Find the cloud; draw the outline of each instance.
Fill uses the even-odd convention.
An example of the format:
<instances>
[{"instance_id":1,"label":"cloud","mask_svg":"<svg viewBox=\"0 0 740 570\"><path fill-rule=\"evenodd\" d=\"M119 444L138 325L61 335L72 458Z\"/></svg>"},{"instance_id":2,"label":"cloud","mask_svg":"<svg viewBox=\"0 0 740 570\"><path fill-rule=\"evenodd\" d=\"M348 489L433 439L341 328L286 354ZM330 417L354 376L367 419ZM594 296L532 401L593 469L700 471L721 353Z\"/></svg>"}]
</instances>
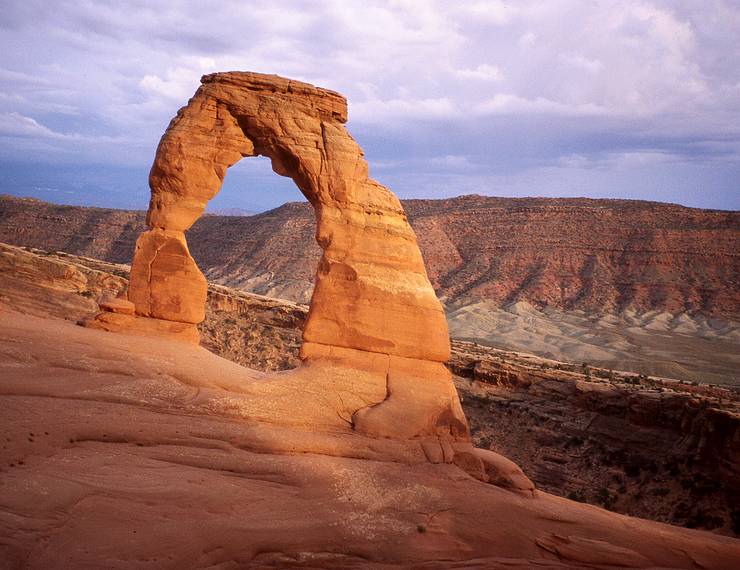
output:
<instances>
[{"instance_id":1,"label":"cloud","mask_svg":"<svg viewBox=\"0 0 740 570\"><path fill-rule=\"evenodd\" d=\"M498 93L491 98L480 103L474 108L474 112L479 115L519 115L550 114L576 117L602 115L608 113L607 109L591 103L579 104L569 104L551 100L543 97L538 97L534 99L526 99L510 93Z\"/></svg>"},{"instance_id":2,"label":"cloud","mask_svg":"<svg viewBox=\"0 0 740 570\"><path fill-rule=\"evenodd\" d=\"M401 187L420 193L426 188L408 182L431 168L439 178L449 171L460 190L505 183L518 188L536 171L538 184L550 179L541 169L598 173L638 168L665 169L667 179L685 166L711 162L725 180L740 179L740 44L736 38L740 23L740 8L735 1L640 0L476 1L455 4L441 0L330 0L310 4L289 0L123 0L119 2L69 1L50 9L42 0L11 0L4 4L0 38L0 128L3 160L26 161L56 154L72 161L109 161L110 165L135 164L145 173L160 136L175 112L196 90L200 76L211 71L241 69L280 74L335 89L349 97L350 127L371 158ZM616 178L602 177L592 183L615 184Z\"/></svg>"},{"instance_id":3,"label":"cloud","mask_svg":"<svg viewBox=\"0 0 740 570\"><path fill-rule=\"evenodd\" d=\"M37 86L43 86L51 84L48 79L42 77L31 75L21 72L0 68L0 80L7 84L8 83L19 83Z\"/></svg>"},{"instance_id":4,"label":"cloud","mask_svg":"<svg viewBox=\"0 0 740 570\"><path fill-rule=\"evenodd\" d=\"M138 84L142 90L151 95L181 102L186 101L192 95L199 85L201 76L208 72L216 71L216 63L214 59L205 57L201 58L194 58L190 65L169 68L163 73L164 77L152 74L145 75Z\"/></svg>"},{"instance_id":5,"label":"cloud","mask_svg":"<svg viewBox=\"0 0 740 570\"><path fill-rule=\"evenodd\" d=\"M67 138L65 135L55 132L40 124L35 120L15 112L4 113L0 113L0 134L7 136L37 137L46 138L63 139Z\"/></svg>"},{"instance_id":6,"label":"cloud","mask_svg":"<svg viewBox=\"0 0 740 570\"><path fill-rule=\"evenodd\" d=\"M672 152L660 149L643 149L587 156L579 154L572 154L558 158L558 165L567 168L588 169L595 168L612 170L613 169L633 169L639 167L685 161L688 157Z\"/></svg>"},{"instance_id":7,"label":"cloud","mask_svg":"<svg viewBox=\"0 0 740 570\"><path fill-rule=\"evenodd\" d=\"M518 42L519 46L525 48L529 47L534 46L537 40L537 36L533 31L529 31L519 36Z\"/></svg>"},{"instance_id":8,"label":"cloud","mask_svg":"<svg viewBox=\"0 0 740 570\"><path fill-rule=\"evenodd\" d=\"M475 168L475 166L466 155L446 155L441 157L434 157L429 160L429 163L453 170L462 170Z\"/></svg>"},{"instance_id":9,"label":"cloud","mask_svg":"<svg viewBox=\"0 0 740 570\"><path fill-rule=\"evenodd\" d=\"M463 79L468 79L488 81L500 81L504 79L504 77L499 67L486 64L481 64L472 69L461 69L456 71L457 76Z\"/></svg>"},{"instance_id":10,"label":"cloud","mask_svg":"<svg viewBox=\"0 0 740 570\"><path fill-rule=\"evenodd\" d=\"M380 120L400 119L406 121L416 119L428 121L443 118L451 118L459 114L452 101L446 98L414 99L405 99L397 98L385 100L372 99L350 105L353 122L362 123L375 123Z\"/></svg>"},{"instance_id":11,"label":"cloud","mask_svg":"<svg viewBox=\"0 0 740 570\"><path fill-rule=\"evenodd\" d=\"M596 73L601 71L604 67L603 63L597 59L589 59L580 54L574 53L566 53L559 56L560 61L564 62L565 64L580 68L590 73Z\"/></svg>"},{"instance_id":12,"label":"cloud","mask_svg":"<svg viewBox=\"0 0 740 570\"><path fill-rule=\"evenodd\" d=\"M465 14L474 17L476 20L497 25L504 25L510 22L512 18L516 15L517 9L514 4L496 0L488 0L469 3L465 3L458 9Z\"/></svg>"}]
</instances>

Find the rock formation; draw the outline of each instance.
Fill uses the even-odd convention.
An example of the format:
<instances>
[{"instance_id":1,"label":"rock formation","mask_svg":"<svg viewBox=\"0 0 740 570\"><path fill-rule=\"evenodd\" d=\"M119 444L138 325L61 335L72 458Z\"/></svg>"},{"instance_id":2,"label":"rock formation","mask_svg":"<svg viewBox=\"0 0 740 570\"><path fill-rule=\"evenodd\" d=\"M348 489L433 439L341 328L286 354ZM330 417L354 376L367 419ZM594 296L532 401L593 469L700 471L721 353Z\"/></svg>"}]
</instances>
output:
<instances>
[{"instance_id":1,"label":"rock formation","mask_svg":"<svg viewBox=\"0 0 740 570\"><path fill-rule=\"evenodd\" d=\"M591 367L567 364L453 339L450 366L470 426L472 437L492 485L524 492L534 484L541 491L602 506L618 513L740 536L740 403L740 392L725 388L649 378ZM111 315L133 311L133 303L115 297L127 288L128 267L87 258L0 245L0 302L5 309L48 318L50 314L74 322L94 316L99 307ZM307 307L209 284L205 321L198 326L202 346L218 356L254 370L273 372L298 367L301 331L308 312Z\"/></svg>"},{"instance_id":2,"label":"rock formation","mask_svg":"<svg viewBox=\"0 0 740 570\"><path fill-rule=\"evenodd\" d=\"M499 306L518 301L560 310L618 314L625 310L699 314L738 321L740 314L740 296L737 285L740 273L740 212L689 208L673 204L640 201L573 198L514 198L462 196L438 200L402 200L402 204L418 240L430 279L439 297L458 306L488 300ZM309 204L293 202L252 217L204 216L188 231L191 253L210 281L291 301L309 302L321 249L314 241L315 219ZM83 255L119 263L129 263L138 234L145 229L144 212L56 205L29 199L0 196L0 242Z\"/></svg>"},{"instance_id":3,"label":"rock formation","mask_svg":"<svg viewBox=\"0 0 740 570\"><path fill-rule=\"evenodd\" d=\"M487 475L497 484L481 484L450 464L430 465L423 449L413 440L367 437L352 431L342 420L330 430L306 429L306 422L337 420L336 407L301 408L300 401L333 402L320 366L295 385L288 374L271 378L224 360L193 344L159 338L112 334L76 326L62 320L19 313L12 305L0 312L0 430L0 567L11 569L74 568L237 568L448 569L690 568L735 569L740 555L740 540L623 516L531 489L531 485L512 464L489 452L482 455ZM289 383L283 403L273 396L284 383ZM359 371L343 379L363 385ZM280 403L281 414L272 416L268 406ZM458 464L472 465L471 457L461 454ZM349 401L360 390L343 393Z\"/></svg>"},{"instance_id":4,"label":"rock formation","mask_svg":"<svg viewBox=\"0 0 740 570\"><path fill-rule=\"evenodd\" d=\"M204 319L207 283L188 250L185 234L219 191L228 168L246 156L269 156L274 172L292 178L313 207L316 217L316 239L323 252L318 266L309 315L304 328L301 356L312 377L332 378L332 385L343 392L336 413L360 433L383 437L441 436L439 442L422 444L431 462L459 461L485 480L482 463L471 452L468 429L449 373L443 364L451 354L445 315L429 281L416 239L397 196L370 178L362 151L343 126L347 119L347 103L340 94L276 76L233 72L207 75L193 98L177 113L160 142L150 174L151 198L147 219L149 230L142 233L136 244L128 296L135 306L136 317L106 310L93 324L101 328L168 332L194 340L196 325ZM306 370L297 370L292 378L305 379Z\"/></svg>"},{"instance_id":5,"label":"rock formation","mask_svg":"<svg viewBox=\"0 0 740 570\"><path fill-rule=\"evenodd\" d=\"M449 343L444 315L428 279L416 240L397 197L369 177L362 151L343 126L347 118L346 101L338 94L294 81L248 73L230 73L205 76L201 87L187 106L180 110L160 142L150 177L152 196L147 220L151 229L139 238L132 268L130 296L140 315L195 324L203 319L206 283L188 252L184 234L203 213L208 201L219 191L227 169L245 156L268 155L277 174L291 177L315 209L317 221L316 239L324 251L318 269L311 313L303 334L306 343L342 347L401 357L444 362L449 356Z\"/></svg>"}]
</instances>

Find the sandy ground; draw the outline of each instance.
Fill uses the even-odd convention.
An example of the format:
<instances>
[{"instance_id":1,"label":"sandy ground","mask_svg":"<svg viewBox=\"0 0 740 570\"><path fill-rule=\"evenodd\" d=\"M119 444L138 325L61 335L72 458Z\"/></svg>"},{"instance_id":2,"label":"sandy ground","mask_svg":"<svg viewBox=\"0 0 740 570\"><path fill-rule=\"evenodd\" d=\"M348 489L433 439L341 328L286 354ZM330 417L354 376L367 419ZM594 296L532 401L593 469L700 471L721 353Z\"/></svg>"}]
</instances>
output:
<instances>
[{"instance_id":1,"label":"sandy ground","mask_svg":"<svg viewBox=\"0 0 740 570\"><path fill-rule=\"evenodd\" d=\"M503 308L487 302L446 307L451 337L534 354L560 361L582 363L620 370L632 371L649 375L723 385L740 385L740 323L684 314L676 315L654 312L638 314L628 311L621 315L590 315L580 311L564 312L548 309L541 311L522 301Z\"/></svg>"}]
</instances>

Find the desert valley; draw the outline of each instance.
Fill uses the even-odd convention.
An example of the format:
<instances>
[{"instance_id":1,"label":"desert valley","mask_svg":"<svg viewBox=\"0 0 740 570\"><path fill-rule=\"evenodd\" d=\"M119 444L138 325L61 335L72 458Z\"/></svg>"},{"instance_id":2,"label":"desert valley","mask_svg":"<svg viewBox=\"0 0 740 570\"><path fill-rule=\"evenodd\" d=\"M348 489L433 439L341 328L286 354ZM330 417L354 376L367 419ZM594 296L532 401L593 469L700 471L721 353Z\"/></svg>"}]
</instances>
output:
<instances>
[{"instance_id":1,"label":"desert valley","mask_svg":"<svg viewBox=\"0 0 740 570\"><path fill-rule=\"evenodd\" d=\"M691 381L740 386L740 314L739 212L701 210L666 204L632 201L573 199L510 199L465 196L447 200L412 200L402 202L418 239L432 285L444 304L452 337L565 361ZM298 303L309 304L321 251L315 240L315 220L308 203L291 203L255 216L204 216L188 231L190 251L210 282ZM64 206L0 195L0 242L85 256L115 263L130 263L137 235L146 228L145 212Z\"/></svg>"},{"instance_id":2,"label":"desert valley","mask_svg":"<svg viewBox=\"0 0 740 570\"><path fill-rule=\"evenodd\" d=\"M370 177L362 149L347 131L347 101L338 93L273 75L235 72L204 75L200 88L171 122L157 149L150 177L152 194L148 212L73 207L8 196L0 198L0 399L3 439L0 451L0 565L9 568L736 568L740 559L740 324L740 213L630 200L461 198L403 201ZM229 166L255 154L269 157L275 173L292 178L307 200L251 216L203 215L207 203L218 193Z\"/></svg>"}]
</instances>

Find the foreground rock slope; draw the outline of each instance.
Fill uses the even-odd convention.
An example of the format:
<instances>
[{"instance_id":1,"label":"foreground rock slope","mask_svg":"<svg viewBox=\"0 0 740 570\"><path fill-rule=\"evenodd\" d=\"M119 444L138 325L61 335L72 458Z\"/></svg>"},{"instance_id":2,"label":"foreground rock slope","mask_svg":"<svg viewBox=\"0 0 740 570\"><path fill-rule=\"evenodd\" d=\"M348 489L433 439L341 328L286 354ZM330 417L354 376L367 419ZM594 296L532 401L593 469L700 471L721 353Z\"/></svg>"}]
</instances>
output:
<instances>
[{"instance_id":1,"label":"foreground rock slope","mask_svg":"<svg viewBox=\"0 0 740 570\"><path fill-rule=\"evenodd\" d=\"M543 491L605 507L629 515L732 534L740 534L740 487L739 466L740 395L736 390L550 361L530 355L453 340L450 364L476 446L492 450L514 459ZM60 253L0 246L0 295L9 306L37 316L52 315L75 322L93 317L99 310L96 300L109 299L127 288L128 267ZM199 325L202 346L225 359L262 371L277 371L295 368L299 363L300 335L308 307L210 284L204 322Z\"/></svg>"},{"instance_id":2,"label":"foreground rock slope","mask_svg":"<svg viewBox=\"0 0 740 570\"><path fill-rule=\"evenodd\" d=\"M396 566L426 568L565 568L588 567L733 568L740 555L739 541L626 517L538 492L534 496L505 465L491 460L496 485L482 483L450 463L430 464L421 449L405 442L364 437L339 418L326 416L321 427L312 411L310 431L296 407L279 422L252 404L264 399L258 384L262 373L242 368L197 347L179 342L91 330L64 321L18 313L5 302L0 317L2 441L0 491L0 557L7 568L90 567L207 567L386 568ZM335 397L324 388L304 384L300 391L287 387L286 399L308 398L316 388L325 399Z\"/></svg>"},{"instance_id":3,"label":"foreground rock slope","mask_svg":"<svg viewBox=\"0 0 740 570\"><path fill-rule=\"evenodd\" d=\"M385 562L432 568L454 567L454 558L465 567L578 567L579 550L595 546L570 535L569 557L556 559L538 545L525 561L509 546L498 552L497 539L509 523L512 505L504 501L507 523L502 527L495 510L459 506L457 492L468 500L487 486L470 479L449 497L448 481L429 488L425 477L414 470L401 475L397 464L341 463L319 453L295 453L315 439L303 431L277 433L242 418L242 392L201 387L207 369L218 384L225 380L222 361L197 351L196 370L188 370L181 343L169 344L161 356L140 338L105 334L68 326L99 311L96 303L126 289L128 268L91 259L4 246L0 252L0 299L3 321L0 405L6 437L2 444L2 503L13 507L2 518L6 567L43 567L61 553L78 565L145 566L144 557L162 567L204 566L230 560L242 566L371 567L385 540L398 544L426 538L433 551L416 558L418 548ZM515 458L540 488L622 510L715 529L710 517L724 516L724 528L729 531L738 488L711 470L737 459L737 450L721 447L737 440L729 423L706 423L723 414L718 402L733 397L726 390L680 384L680 390L697 392L705 428L688 437L672 430L673 424L649 427L656 413L643 413L641 423L614 423L614 397L597 397L612 390L593 390L583 404L573 396L584 372L533 357L454 342L452 365L477 444ZM202 343L218 353L264 371L291 368L297 364L301 328L307 308L216 286L210 287L206 321L200 325ZM291 543L288 530L311 534L321 527L302 496L347 508L358 496L323 488L337 482L325 474L339 468L344 486L350 477L366 497L342 522L351 538L342 543L319 532L320 552L299 552L306 544ZM633 407L644 395L653 401L659 391L631 383L645 380L614 372L613 383L626 389ZM240 533L248 531L250 537L274 535L270 550L258 556ZM443 504L429 503L426 494L415 518L409 514L410 502L422 490L446 498ZM23 533L14 521L24 512L34 520L34 534ZM690 479L683 496L652 492ZM88 541L85 553L75 547L94 525L100 540ZM233 504L251 486L253 495L246 511ZM136 546L123 561L115 561L120 544ZM629 491L621 496L611 477L619 473ZM673 512L681 500L691 505L683 520ZM681 475L664 471L672 453ZM58 497L53 504L35 494L53 492ZM687 559L674 561L674 567L695 567ZM218 528L204 533L192 520ZM482 528L463 539L448 533L470 533L477 524ZM64 534L53 530L59 521L67 521ZM329 454L347 452L334 441ZM35 547L38 536L47 536L43 550ZM676 447L671 438L697 448ZM156 522L156 541L147 529ZM281 489L294 489L277 501ZM238 369L251 378L261 373ZM23 481L33 492L15 487ZM132 355L144 349L141 362ZM717 481L720 493L707 487ZM648 524L634 518L630 525ZM114 522L104 520L113 511Z\"/></svg>"}]
</instances>

